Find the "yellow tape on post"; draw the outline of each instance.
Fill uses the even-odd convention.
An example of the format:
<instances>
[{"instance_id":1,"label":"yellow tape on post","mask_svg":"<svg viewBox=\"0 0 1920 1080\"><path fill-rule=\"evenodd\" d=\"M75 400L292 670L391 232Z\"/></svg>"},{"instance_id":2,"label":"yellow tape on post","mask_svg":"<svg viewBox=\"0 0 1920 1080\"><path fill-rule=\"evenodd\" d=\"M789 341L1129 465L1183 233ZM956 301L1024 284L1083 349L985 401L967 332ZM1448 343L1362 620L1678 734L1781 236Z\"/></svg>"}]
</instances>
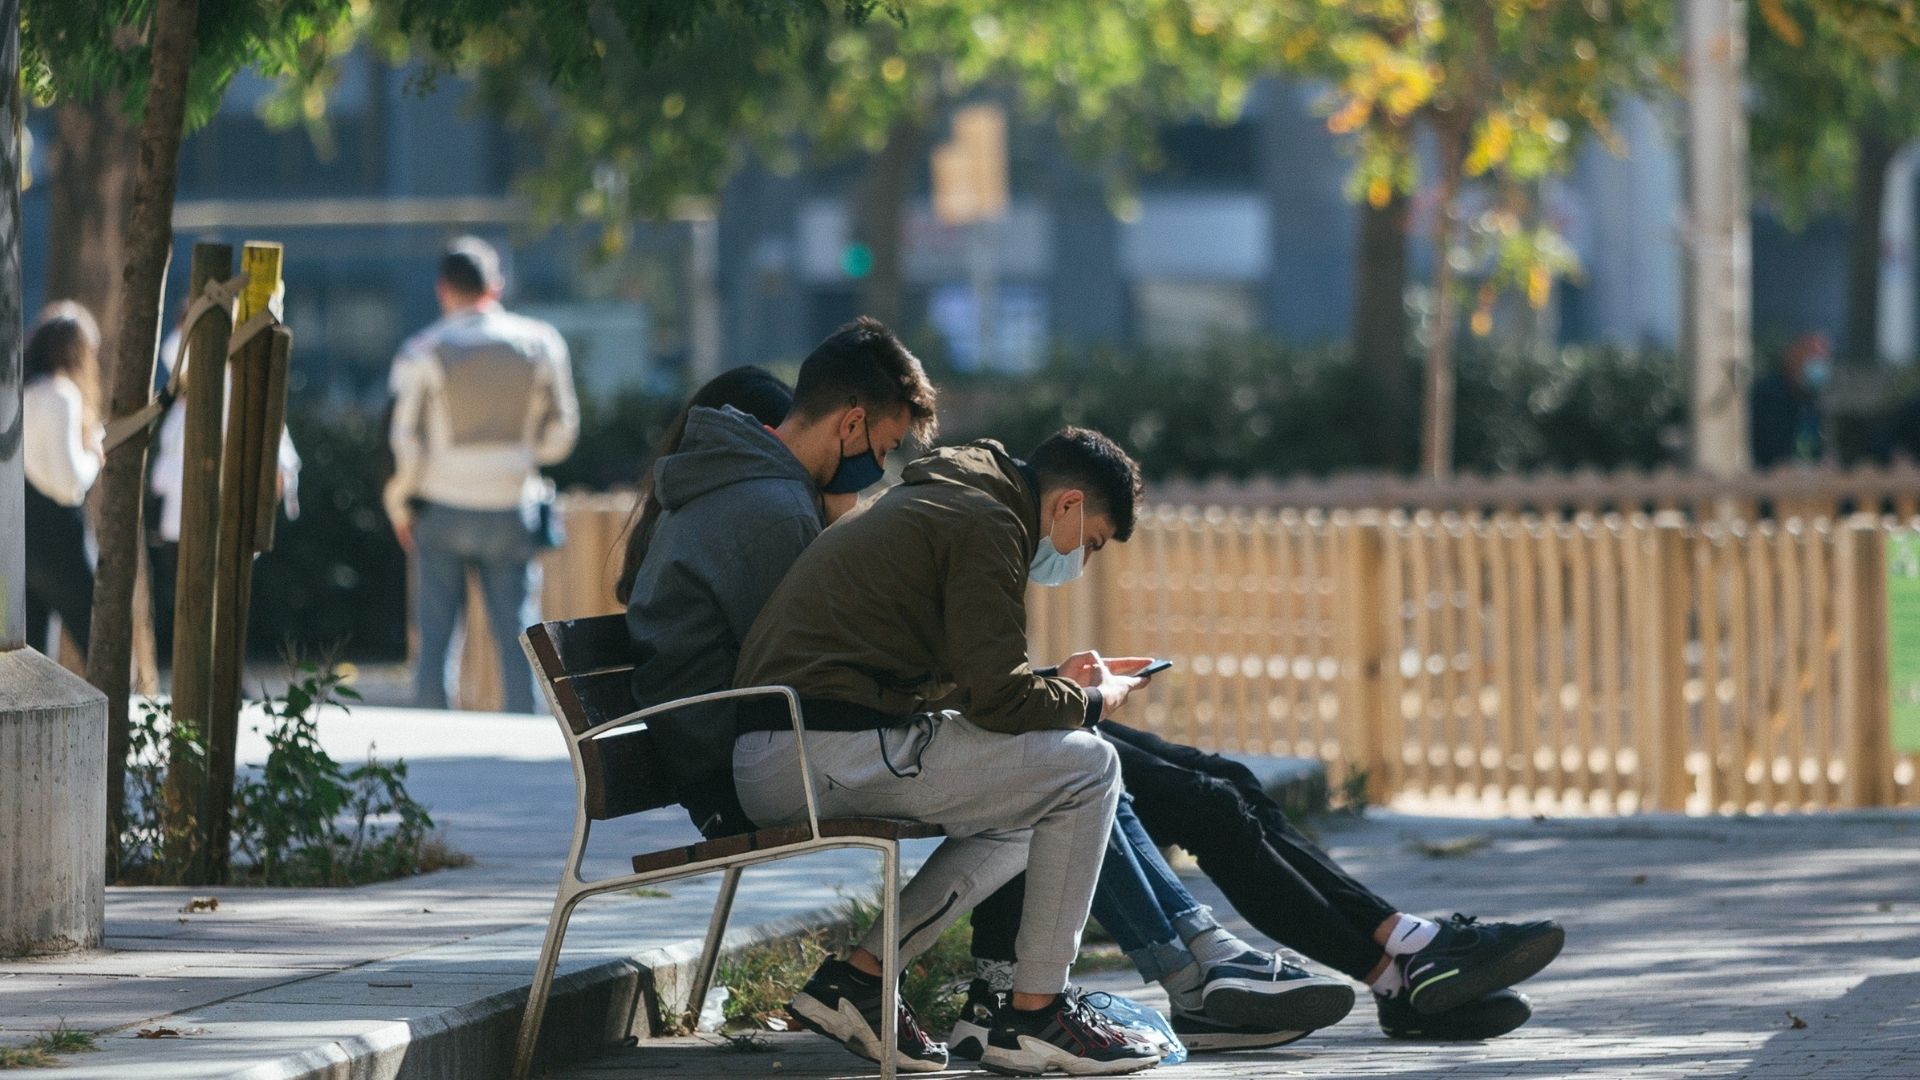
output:
<instances>
[{"instance_id":1,"label":"yellow tape on post","mask_svg":"<svg viewBox=\"0 0 1920 1080\"><path fill-rule=\"evenodd\" d=\"M269 302L281 284L283 247L280 243L248 241L243 246L241 270L248 275L247 284L239 300L236 322L242 322L268 309Z\"/></svg>"}]
</instances>

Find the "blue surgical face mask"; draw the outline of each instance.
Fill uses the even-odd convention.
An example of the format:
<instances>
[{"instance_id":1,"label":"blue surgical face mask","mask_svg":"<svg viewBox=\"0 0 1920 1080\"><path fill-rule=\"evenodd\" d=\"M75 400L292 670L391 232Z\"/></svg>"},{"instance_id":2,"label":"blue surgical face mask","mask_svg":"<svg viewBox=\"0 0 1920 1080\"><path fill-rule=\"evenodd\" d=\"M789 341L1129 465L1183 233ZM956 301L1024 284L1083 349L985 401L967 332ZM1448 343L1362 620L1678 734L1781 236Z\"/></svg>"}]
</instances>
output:
<instances>
[{"instance_id":1,"label":"blue surgical face mask","mask_svg":"<svg viewBox=\"0 0 1920 1080\"><path fill-rule=\"evenodd\" d=\"M1084 543L1084 500L1079 504L1080 516L1079 540L1071 552L1063 554L1054 545L1050 533L1042 539L1030 563L1029 571L1030 581L1041 586L1058 586L1078 578L1083 571L1085 558Z\"/></svg>"},{"instance_id":2,"label":"blue surgical face mask","mask_svg":"<svg viewBox=\"0 0 1920 1080\"><path fill-rule=\"evenodd\" d=\"M868 488L884 477L884 470L873 445L870 428L867 433L868 446L866 450L852 455L843 454L834 474L822 489L826 494L853 494Z\"/></svg>"}]
</instances>

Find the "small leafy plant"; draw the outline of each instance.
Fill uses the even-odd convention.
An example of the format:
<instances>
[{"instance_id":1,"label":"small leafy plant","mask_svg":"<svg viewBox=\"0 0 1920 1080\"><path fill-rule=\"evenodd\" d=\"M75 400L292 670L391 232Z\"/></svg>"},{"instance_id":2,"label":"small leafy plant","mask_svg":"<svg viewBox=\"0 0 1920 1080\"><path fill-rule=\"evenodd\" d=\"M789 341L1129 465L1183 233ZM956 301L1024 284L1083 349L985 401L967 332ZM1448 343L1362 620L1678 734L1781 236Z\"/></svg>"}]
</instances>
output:
<instances>
[{"instance_id":1,"label":"small leafy plant","mask_svg":"<svg viewBox=\"0 0 1920 1080\"><path fill-rule=\"evenodd\" d=\"M343 886L395 878L472 861L437 837L428 809L409 795L405 761L381 762L370 753L365 763L349 768L336 761L318 741L320 714L332 707L344 713L359 696L332 665L293 661L293 676L283 696L263 700L268 759L235 781L232 832L238 861L233 875L240 883L291 886ZM162 884L179 882L196 824L171 805L166 774L176 761L203 769L207 747L197 730L173 717L169 704L147 700L131 725L121 883Z\"/></svg>"},{"instance_id":2,"label":"small leafy plant","mask_svg":"<svg viewBox=\"0 0 1920 1080\"><path fill-rule=\"evenodd\" d=\"M330 664L299 663L283 698L265 700L269 754L262 768L236 783L234 837L250 878L267 885L349 885L413 874L434 824L427 810L406 792L406 762L382 763L370 755L365 763L349 769L337 762L318 742L318 717L329 705L347 711L346 701L359 701L359 695Z\"/></svg>"}]
</instances>

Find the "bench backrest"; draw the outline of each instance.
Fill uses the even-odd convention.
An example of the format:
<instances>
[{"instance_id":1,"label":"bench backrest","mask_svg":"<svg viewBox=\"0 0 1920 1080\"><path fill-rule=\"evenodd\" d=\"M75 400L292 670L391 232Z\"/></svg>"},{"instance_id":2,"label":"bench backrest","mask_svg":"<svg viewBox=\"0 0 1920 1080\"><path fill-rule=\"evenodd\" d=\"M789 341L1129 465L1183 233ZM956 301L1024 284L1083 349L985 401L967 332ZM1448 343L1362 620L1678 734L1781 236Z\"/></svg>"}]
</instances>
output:
<instances>
[{"instance_id":1,"label":"bench backrest","mask_svg":"<svg viewBox=\"0 0 1920 1080\"><path fill-rule=\"evenodd\" d=\"M642 724L616 730L602 738L580 739L582 732L636 710L630 687L634 646L627 633L624 616L617 614L580 619L548 621L528 628L523 638L530 660L546 687L559 719L568 730L570 751L579 759L584 787L581 795L589 818L605 820L677 803L677 793L653 733Z\"/></svg>"}]
</instances>

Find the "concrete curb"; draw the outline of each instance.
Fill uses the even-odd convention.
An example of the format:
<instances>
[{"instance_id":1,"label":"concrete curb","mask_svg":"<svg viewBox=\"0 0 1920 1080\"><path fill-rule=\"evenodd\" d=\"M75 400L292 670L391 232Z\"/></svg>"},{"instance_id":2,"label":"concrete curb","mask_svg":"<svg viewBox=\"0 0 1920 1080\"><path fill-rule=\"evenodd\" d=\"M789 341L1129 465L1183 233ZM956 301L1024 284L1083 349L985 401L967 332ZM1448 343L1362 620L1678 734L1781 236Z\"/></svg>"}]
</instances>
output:
<instances>
[{"instance_id":1,"label":"concrete curb","mask_svg":"<svg viewBox=\"0 0 1920 1080\"><path fill-rule=\"evenodd\" d=\"M132 1043L129 1032L108 1033L99 1052L61 1056L60 1075L68 1080L401 1080L492 1080L507 1077L534 962L528 955L524 977L492 978L494 986L459 1004L420 1007L404 1018L352 1021L363 1005L299 1006L248 1001L254 994L239 995L178 1020L167 1019L168 1026L261 1027L259 1035L234 1034L219 1042L192 1038ZM536 1052L535 1072L592 1059L634 1037L644 1039L663 1031L662 1019L683 1012L702 942L694 938L568 969L563 958ZM845 921L845 912L836 906L731 930L722 945L725 954ZM327 978L364 986L372 964L307 980L309 987ZM537 942L544 926L527 926L500 932ZM426 968L437 947L410 954L404 962ZM317 1028L303 1046L297 1034L302 1026ZM518 966L517 957L491 965L504 969ZM581 951L605 954L587 943Z\"/></svg>"}]
</instances>

